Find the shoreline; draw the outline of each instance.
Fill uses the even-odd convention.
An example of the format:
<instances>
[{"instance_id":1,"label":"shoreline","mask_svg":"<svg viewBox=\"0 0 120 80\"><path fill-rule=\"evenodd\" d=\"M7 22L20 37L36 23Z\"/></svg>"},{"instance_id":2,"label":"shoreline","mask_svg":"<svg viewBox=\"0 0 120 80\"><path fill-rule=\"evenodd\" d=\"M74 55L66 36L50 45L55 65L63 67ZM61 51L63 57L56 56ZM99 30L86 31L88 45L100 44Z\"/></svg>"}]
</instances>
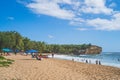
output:
<instances>
[{"instance_id":1,"label":"shoreline","mask_svg":"<svg viewBox=\"0 0 120 80\"><path fill-rule=\"evenodd\" d=\"M0 67L0 80L13 80L11 79L20 80L120 80L120 68L118 68L107 66L91 64L87 64L79 62L67 60L56 59L52 58L44 58L40 61L35 59L32 59L31 56L27 55L29 56L14 55L10 55L12 56L4 56L7 58L15 60L15 62L9 67Z\"/></svg>"},{"instance_id":2,"label":"shoreline","mask_svg":"<svg viewBox=\"0 0 120 80\"><path fill-rule=\"evenodd\" d=\"M100 59L93 58L89 58L85 57L87 58L82 57L78 57L69 55L66 55L62 54L64 55L55 54L54 58L58 59L69 60L73 60L77 62L79 62L91 64L97 64L98 66L98 64L106 66L117 67L115 68L120 68L120 64L116 63L105 62L104 60ZM49 57L51 58L51 54ZM99 63L96 62L97 60L98 62ZM81 55L84 56L86 55ZM99 62L100 60L100 64Z\"/></svg>"}]
</instances>

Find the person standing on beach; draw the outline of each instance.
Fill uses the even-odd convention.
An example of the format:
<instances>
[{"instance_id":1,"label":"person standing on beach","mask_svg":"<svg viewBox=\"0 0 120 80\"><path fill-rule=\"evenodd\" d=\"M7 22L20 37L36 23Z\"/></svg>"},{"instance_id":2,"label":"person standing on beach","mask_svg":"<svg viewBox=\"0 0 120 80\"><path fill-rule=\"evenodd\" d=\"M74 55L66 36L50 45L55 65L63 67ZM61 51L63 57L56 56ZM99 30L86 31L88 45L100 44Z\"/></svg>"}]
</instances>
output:
<instances>
[{"instance_id":1,"label":"person standing on beach","mask_svg":"<svg viewBox=\"0 0 120 80\"><path fill-rule=\"evenodd\" d=\"M96 64L98 64L98 60L96 60Z\"/></svg>"},{"instance_id":2,"label":"person standing on beach","mask_svg":"<svg viewBox=\"0 0 120 80\"><path fill-rule=\"evenodd\" d=\"M86 63L88 63L88 60L86 60Z\"/></svg>"},{"instance_id":3,"label":"person standing on beach","mask_svg":"<svg viewBox=\"0 0 120 80\"><path fill-rule=\"evenodd\" d=\"M52 53L52 58L54 58L54 53Z\"/></svg>"},{"instance_id":4,"label":"person standing on beach","mask_svg":"<svg viewBox=\"0 0 120 80\"><path fill-rule=\"evenodd\" d=\"M15 55L17 55L17 52L15 50Z\"/></svg>"},{"instance_id":5,"label":"person standing on beach","mask_svg":"<svg viewBox=\"0 0 120 80\"><path fill-rule=\"evenodd\" d=\"M101 63L102 62L98 61L99 65L101 65Z\"/></svg>"},{"instance_id":6,"label":"person standing on beach","mask_svg":"<svg viewBox=\"0 0 120 80\"><path fill-rule=\"evenodd\" d=\"M91 60L89 60L90 65L91 64Z\"/></svg>"}]
</instances>

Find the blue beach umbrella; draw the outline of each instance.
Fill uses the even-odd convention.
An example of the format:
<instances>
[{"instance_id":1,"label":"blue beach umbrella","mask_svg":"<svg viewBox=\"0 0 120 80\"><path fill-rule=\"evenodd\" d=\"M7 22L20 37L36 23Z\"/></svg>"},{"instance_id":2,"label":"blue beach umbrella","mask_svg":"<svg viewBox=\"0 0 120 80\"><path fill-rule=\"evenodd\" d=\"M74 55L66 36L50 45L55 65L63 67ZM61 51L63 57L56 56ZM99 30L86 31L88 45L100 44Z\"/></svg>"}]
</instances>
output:
<instances>
[{"instance_id":1,"label":"blue beach umbrella","mask_svg":"<svg viewBox=\"0 0 120 80\"><path fill-rule=\"evenodd\" d=\"M37 53L39 51L35 50L31 49L32 50L28 50L26 51L27 55L29 53L31 53L33 59L35 56L33 53Z\"/></svg>"},{"instance_id":2,"label":"blue beach umbrella","mask_svg":"<svg viewBox=\"0 0 120 80\"><path fill-rule=\"evenodd\" d=\"M7 52L12 52L12 50L8 48L3 48L2 51Z\"/></svg>"},{"instance_id":3,"label":"blue beach umbrella","mask_svg":"<svg viewBox=\"0 0 120 80\"><path fill-rule=\"evenodd\" d=\"M37 53L39 51L35 50L31 49L32 50L27 50L26 53Z\"/></svg>"}]
</instances>

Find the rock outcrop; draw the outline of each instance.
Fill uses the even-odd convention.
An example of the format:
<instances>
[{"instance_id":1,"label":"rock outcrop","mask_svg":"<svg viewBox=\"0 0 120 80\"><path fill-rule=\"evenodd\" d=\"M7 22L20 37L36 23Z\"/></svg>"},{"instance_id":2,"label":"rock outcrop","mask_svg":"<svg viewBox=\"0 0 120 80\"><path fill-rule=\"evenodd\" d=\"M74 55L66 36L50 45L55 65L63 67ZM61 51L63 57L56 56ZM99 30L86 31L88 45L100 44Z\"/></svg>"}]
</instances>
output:
<instances>
[{"instance_id":1,"label":"rock outcrop","mask_svg":"<svg viewBox=\"0 0 120 80\"><path fill-rule=\"evenodd\" d=\"M100 54L102 52L102 48L98 46L94 45L91 46L85 50L85 54Z\"/></svg>"},{"instance_id":2,"label":"rock outcrop","mask_svg":"<svg viewBox=\"0 0 120 80\"><path fill-rule=\"evenodd\" d=\"M101 47L94 45L89 46L88 48L84 49L80 50L82 49L74 51L74 53L72 53L76 55L85 54L100 54L102 51L102 47Z\"/></svg>"}]
</instances>

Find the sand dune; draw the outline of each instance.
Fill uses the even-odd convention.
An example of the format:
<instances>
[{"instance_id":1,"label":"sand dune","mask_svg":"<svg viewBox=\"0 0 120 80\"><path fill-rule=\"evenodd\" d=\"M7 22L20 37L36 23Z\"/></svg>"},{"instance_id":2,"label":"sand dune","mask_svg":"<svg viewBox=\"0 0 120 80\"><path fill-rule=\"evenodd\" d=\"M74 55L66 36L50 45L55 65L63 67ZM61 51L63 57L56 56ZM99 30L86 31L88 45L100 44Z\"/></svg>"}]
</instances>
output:
<instances>
[{"instance_id":1,"label":"sand dune","mask_svg":"<svg viewBox=\"0 0 120 80\"><path fill-rule=\"evenodd\" d=\"M9 67L0 67L0 80L120 80L120 68L109 67L107 66L103 66L91 64L86 64L78 62L69 61L65 60L51 59L44 59L41 61L34 59L31 58L31 56L11 55L13 56L5 56L8 58L15 60L15 62Z\"/></svg>"}]
</instances>

